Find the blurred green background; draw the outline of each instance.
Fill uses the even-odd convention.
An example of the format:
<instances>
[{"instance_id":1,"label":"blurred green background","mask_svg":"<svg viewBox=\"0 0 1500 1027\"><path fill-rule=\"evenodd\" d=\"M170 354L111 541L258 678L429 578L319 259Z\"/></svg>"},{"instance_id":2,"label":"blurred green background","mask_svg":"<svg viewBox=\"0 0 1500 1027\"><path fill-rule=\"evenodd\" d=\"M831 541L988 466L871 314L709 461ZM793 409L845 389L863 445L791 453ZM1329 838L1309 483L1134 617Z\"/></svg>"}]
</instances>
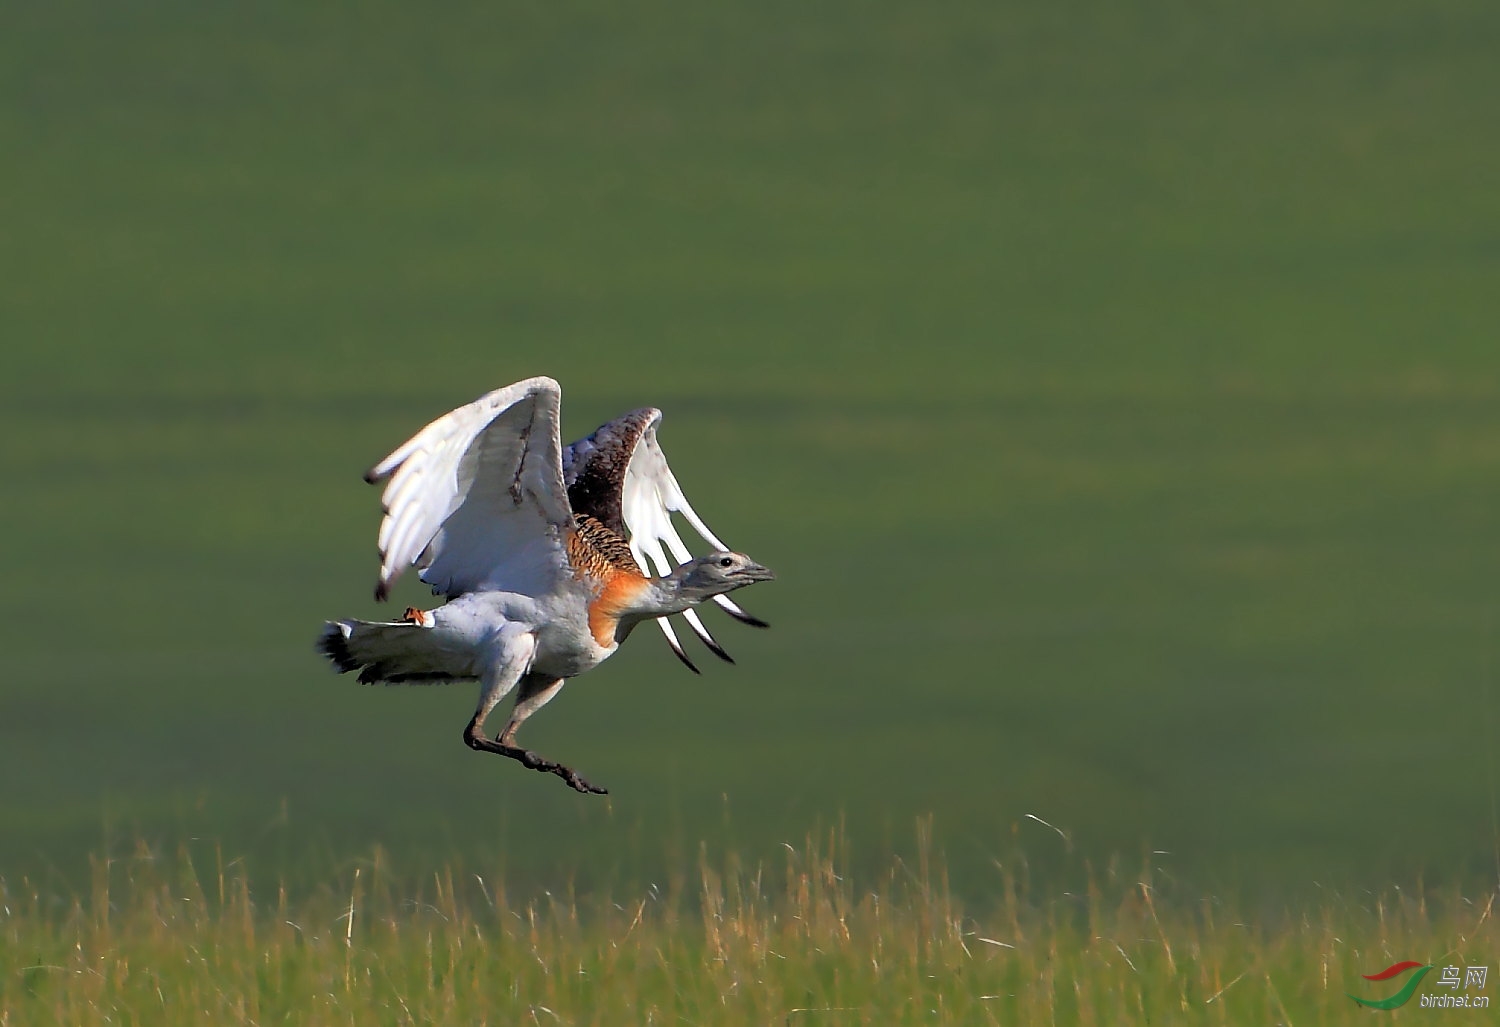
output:
<instances>
[{"instance_id":1,"label":"blurred green background","mask_svg":"<svg viewBox=\"0 0 1500 1027\"><path fill-rule=\"evenodd\" d=\"M842 819L860 857L884 863L928 814L962 888L982 893L1017 844L1042 871L1065 847L1029 813L1067 831L1075 860L1147 852L1180 879L1278 897L1320 885L1494 879L1500 860L1496 592L1500 498L1499 8L1486 2L1297 1L1260 4L535 4L53 3L8 8L0 36L0 454L4 454L0 873L70 873L118 838L204 837L289 875L313 853L343 858L379 842L415 874L439 860L502 861L518 882L654 876L704 843L760 854ZM563 382L566 436L645 403L665 408L663 442L694 504L720 534L781 573L742 597L775 628L757 633L710 614L738 667L704 658L693 678L647 633L528 724L527 743L612 788L601 801L462 746L473 688L365 689L329 673L310 645L324 617L370 614L378 501L359 473L428 419L497 385L544 372ZM408 580L395 608L424 595Z\"/></svg>"}]
</instances>

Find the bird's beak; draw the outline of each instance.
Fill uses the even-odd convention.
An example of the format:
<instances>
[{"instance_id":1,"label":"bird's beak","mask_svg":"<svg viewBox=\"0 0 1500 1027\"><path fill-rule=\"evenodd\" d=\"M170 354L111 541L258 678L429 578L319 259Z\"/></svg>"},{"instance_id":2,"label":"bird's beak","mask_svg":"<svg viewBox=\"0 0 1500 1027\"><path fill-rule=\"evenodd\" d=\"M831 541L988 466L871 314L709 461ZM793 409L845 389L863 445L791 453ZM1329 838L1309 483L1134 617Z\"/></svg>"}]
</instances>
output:
<instances>
[{"instance_id":1,"label":"bird's beak","mask_svg":"<svg viewBox=\"0 0 1500 1027\"><path fill-rule=\"evenodd\" d=\"M751 563L740 571L741 575L749 578L753 581L763 581L774 580L776 576L772 570L762 565Z\"/></svg>"}]
</instances>

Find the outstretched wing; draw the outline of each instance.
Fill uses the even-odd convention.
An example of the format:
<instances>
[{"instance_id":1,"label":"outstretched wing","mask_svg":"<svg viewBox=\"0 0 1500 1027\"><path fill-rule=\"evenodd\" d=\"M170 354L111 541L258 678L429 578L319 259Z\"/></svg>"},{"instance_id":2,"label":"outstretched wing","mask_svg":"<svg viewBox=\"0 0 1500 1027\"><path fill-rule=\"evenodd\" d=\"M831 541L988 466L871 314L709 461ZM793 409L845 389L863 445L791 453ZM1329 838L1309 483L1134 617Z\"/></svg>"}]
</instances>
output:
<instances>
[{"instance_id":1,"label":"outstretched wing","mask_svg":"<svg viewBox=\"0 0 1500 1027\"><path fill-rule=\"evenodd\" d=\"M382 564L375 594L380 601L407 566L415 565L434 592L451 596L482 589L507 589L537 594L549 590L568 570L564 533L571 528L572 518L562 477L559 432L560 386L551 378L535 377L494 391L431 422L367 473L370 484L388 479L382 498L385 515L378 534Z\"/></svg>"},{"instance_id":2,"label":"outstretched wing","mask_svg":"<svg viewBox=\"0 0 1500 1027\"><path fill-rule=\"evenodd\" d=\"M611 421L562 451L562 466L570 504L575 511L592 516L627 539L638 562L663 575L694 557L677 531L671 515L679 512L699 536L717 550L727 549L691 507L670 468L655 435L662 411L645 407ZM694 610L683 612L692 630L717 656L733 662L703 624ZM676 655L692 670L698 670L684 652L667 617L655 619ZM760 627L767 626L722 594L713 600L738 620Z\"/></svg>"}]
</instances>

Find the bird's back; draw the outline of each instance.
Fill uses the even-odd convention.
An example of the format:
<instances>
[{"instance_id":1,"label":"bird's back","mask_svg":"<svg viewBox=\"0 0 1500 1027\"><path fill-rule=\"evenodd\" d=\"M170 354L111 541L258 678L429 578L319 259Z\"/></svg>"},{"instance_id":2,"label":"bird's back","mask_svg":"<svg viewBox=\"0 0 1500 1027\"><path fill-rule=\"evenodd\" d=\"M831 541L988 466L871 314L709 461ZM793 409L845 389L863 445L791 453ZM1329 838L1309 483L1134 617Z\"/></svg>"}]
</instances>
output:
<instances>
[{"instance_id":1,"label":"bird's back","mask_svg":"<svg viewBox=\"0 0 1500 1027\"><path fill-rule=\"evenodd\" d=\"M584 582L593 597L587 607L588 631L597 645L611 650L623 636L620 630L620 618L651 587L625 539L592 516L575 513L574 526L567 543L568 558L578 579Z\"/></svg>"}]
</instances>

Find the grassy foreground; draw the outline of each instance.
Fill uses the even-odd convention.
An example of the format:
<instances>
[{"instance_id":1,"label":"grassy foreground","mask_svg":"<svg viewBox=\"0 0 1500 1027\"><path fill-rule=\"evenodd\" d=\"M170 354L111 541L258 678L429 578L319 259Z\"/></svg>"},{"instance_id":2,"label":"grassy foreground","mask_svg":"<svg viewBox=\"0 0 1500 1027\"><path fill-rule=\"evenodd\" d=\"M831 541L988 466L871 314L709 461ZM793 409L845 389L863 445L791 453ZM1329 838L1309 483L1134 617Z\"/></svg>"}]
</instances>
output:
<instances>
[{"instance_id":1,"label":"grassy foreground","mask_svg":"<svg viewBox=\"0 0 1500 1027\"><path fill-rule=\"evenodd\" d=\"M642 894L509 894L496 878L450 866L421 886L406 885L382 852L336 872L310 897L254 893L243 862L203 859L187 848L165 858L142 843L131 857L96 861L91 892L67 903L23 880L4 882L0 930L0 1024L493 1024L1318 1023L1369 1022L1345 991L1379 999L1396 989L1358 979L1400 960L1491 966L1500 941L1492 895L1330 896L1320 908L1248 916L1220 897L1179 895L1171 882L1113 867L1090 875L1083 893L1037 894L1023 865L997 868L995 899L984 909L961 908L924 833L913 861L898 860L868 886L850 880L843 843L835 833L788 850L779 867L703 858L691 874ZM1462 1019L1488 1012L1444 1011Z\"/></svg>"}]
</instances>

